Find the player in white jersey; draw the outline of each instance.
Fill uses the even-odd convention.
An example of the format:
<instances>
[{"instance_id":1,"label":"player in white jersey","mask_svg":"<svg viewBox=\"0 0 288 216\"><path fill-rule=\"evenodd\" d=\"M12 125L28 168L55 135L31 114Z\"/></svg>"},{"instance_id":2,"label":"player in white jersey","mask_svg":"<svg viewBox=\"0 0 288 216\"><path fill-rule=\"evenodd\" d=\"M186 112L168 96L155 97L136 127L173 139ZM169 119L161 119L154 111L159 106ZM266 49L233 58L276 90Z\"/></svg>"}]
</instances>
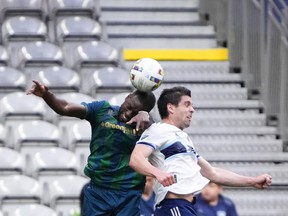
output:
<instances>
[{"instance_id":1,"label":"player in white jersey","mask_svg":"<svg viewBox=\"0 0 288 216\"><path fill-rule=\"evenodd\" d=\"M190 90L184 87L175 87L170 89L164 89L161 94L157 102L159 112L162 122L152 124L142 135L132 153L130 160L130 166L138 172L148 176L153 176L156 180L154 185L154 189L156 196L156 204L155 216L196 216L196 212L194 208L194 195L203 189L203 188L210 180L220 185L235 186L251 186L257 188L267 188L272 182L272 176L265 174L254 177L240 175L230 171L214 167L196 152L192 142L187 133L182 130L190 126L194 110L192 102Z\"/></svg>"}]
</instances>

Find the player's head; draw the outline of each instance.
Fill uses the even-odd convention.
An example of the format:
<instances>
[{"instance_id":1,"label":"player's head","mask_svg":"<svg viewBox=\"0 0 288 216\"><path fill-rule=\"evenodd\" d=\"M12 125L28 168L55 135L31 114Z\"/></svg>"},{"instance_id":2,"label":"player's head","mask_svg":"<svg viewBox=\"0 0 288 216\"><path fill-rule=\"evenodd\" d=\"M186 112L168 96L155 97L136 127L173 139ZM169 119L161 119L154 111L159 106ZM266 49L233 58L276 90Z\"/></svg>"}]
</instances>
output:
<instances>
[{"instance_id":1,"label":"player's head","mask_svg":"<svg viewBox=\"0 0 288 216\"><path fill-rule=\"evenodd\" d=\"M156 100L155 95L151 92L142 92L138 90L135 90L135 91L131 93L126 97L124 102L123 103L120 108L119 116L119 120L125 122L129 121L131 118L138 114L139 111L145 111L150 112L153 108L155 105Z\"/></svg>"},{"instance_id":2,"label":"player's head","mask_svg":"<svg viewBox=\"0 0 288 216\"><path fill-rule=\"evenodd\" d=\"M192 117L192 113L194 112L194 109L192 105L191 92L190 90L186 88L181 86L171 88L163 90L157 102L158 108L159 113L162 120L165 119L169 119L170 123L172 121L173 125L174 125L182 129L189 127Z\"/></svg>"}]
</instances>

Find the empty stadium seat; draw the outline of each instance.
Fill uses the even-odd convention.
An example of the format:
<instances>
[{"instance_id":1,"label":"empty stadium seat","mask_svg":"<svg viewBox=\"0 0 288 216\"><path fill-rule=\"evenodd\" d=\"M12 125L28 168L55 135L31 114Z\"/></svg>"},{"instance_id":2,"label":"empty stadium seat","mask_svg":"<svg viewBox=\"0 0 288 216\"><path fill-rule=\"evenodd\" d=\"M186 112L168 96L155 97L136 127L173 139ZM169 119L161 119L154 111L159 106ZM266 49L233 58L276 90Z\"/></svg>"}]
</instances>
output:
<instances>
[{"instance_id":1,"label":"empty stadium seat","mask_svg":"<svg viewBox=\"0 0 288 216\"><path fill-rule=\"evenodd\" d=\"M49 207L41 204L22 204L24 205L20 205L15 208L7 210L6 210L4 214L6 215L7 214L10 216L34 216L38 215L45 216L57 216L57 215L56 211Z\"/></svg>"},{"instance_id":2,"label":"empty stadium seat","mask_svg":"<svg viewBox=\"0 0 288 216\"><path fill-rule=\"evenodd\" d=\"M72 67L77 71L84 67L88 67L99 68L105 66L117 66L119 65L121 60L120 57L120 52L115 48L108 43L107 42L99 41L87 41L89 42L84 42L73 48L74 55L72 57ZM68 49L66 53L65 54L67 54L67 52L71 52L72 51Z\"/></svg>"},{"instance_id":3,"label":"empty stadium seat","mask_svg":"<svg viewBox=\"0 0 288 216\"><path fill-rule=\"evenodd\" d=\"M0 98L8 93L14 92L17 91L24 91L26 87L26 78L23 72L11 67L1 66L0 67Z\"/></svg>"},{"instance_id":4,"label":"empty stadium seat","mask_svg":"<svg viewBox=\"0 0 288 216\"><path fill-rule=\"evenodd\" d=\"M52 20L60 16L72 16L79 15L83 16L83 15L96 19L100 16L100 10L99 6L98 1L90 0L48 0L48 6L49 18Z\"/></svg>"},{"instance_id":5,"label":"empty stadium seat","mask_svg":"<svg viewBox=\"0 0 288 216\"><path fill-rule=\"evenodd\" d=\"M87 75L87 77L83 77L83 86L82 88L85 92L85 90L91 94L95 97L97 94L102 93L111 93L111 95L118 93L125 92L130 92L134 89L130 81L129 75L129 71L125 69L117 67L106 67L95 70L91 75Z\"/></svg>"},{"instance_id":6,"label":"empty stadium seat","mask_svg":"<svg viewBox=\"0 0 288 216\"><path fill-rule=\"evenodd\" d=\"M0 118L1 116L3 123L5 120L5 125L8 125L10 119L11 120L22 120L40 119L44 119L46 114L46 106L44 101L40 98L36 96L32 95L28 95L24 92L14 92L8 94L1 98L0 103Z\"/></svg>"},{"instance_id":7,"label":"empty stadium seat","mask_svg":"<svg viewBox=\"0 0 288 216\"><path fill-rule=\"evenodd\" d=\"M58 214L61 213L66 216L70 215L69 212L73 209L78 208L79 210L79 201L80 193L84 185L89 181L88 178L86 178L82 176L72 175L67 175L69 176L64 176L57 178L51 182L50 187L49 185L50 202L50 206L57 211Z\"/></svg>"},{"instance_id":8,"label":"empty stadium seat","mask_svg":"<svg viewBox=\"0 0 288 216\"><path fill-rule=\"evenodd\" d=\"M15 50L16 59L15 60L15 66L18 68L23 69L26 67L34 67L38 66L42 67L44 66L59 65L63 65L63 57L62 50L57 46L56 45L49 42L41 41L34 41L36 42L31 42L24 45L19 48L19 50Z\"/></svg>"},{"instance_id":9,"label":"empty stadium seat","mask_svg":"<svg viewBox=\"0 0 288 216\"><path fill-rule=\"evenodd\" d=\"M36 80L45 85L54 92L70 92L70 91L74 92L78 92L80 89L80 78L78 73L66 67L60 66L50 66L44 68L34 75Z\"/></svg>"},{"instance_id":10,"label":"empty stadium seat","mask_svg":"<svg viewBox=\"0 0 288 216\"><path fill-rule=\"evenodd\" d=\"M15 149L24 153L32 153L33 148L40 149L53 146L59 146L60 140L60 133L57 126L49 122L41 120L28 120L13 126L11 126L12 133L14 140L13 146Z\"/></svg>"},{"instance_id":11,"label":"empty stadium seat","mask_svg":"<svg viewBox=\"0 0 288 216\"><path fill-rule=\"evenodd\" d=\"M7 45L8 45L9 42L18 41L45 41L47 38L47 29L45 23L41 20L37 18L33 17L25 16L15 16L17 17L13 17L6 19L2 25L2 35L3 43Z\"/></svg>"},{"instance_id":12,"label":"empty stadium seat","mask_svg":"<svg viewBox=\"0 0 288 216\"><path fill-rule=\"evenodd\" d=\"M44 149L38 150L35 154L31 154L29 161L31 169L28 174L39 180L48 177L55 178L55 176L60 176L70 174L78 174L79 165L78 161L74 153L66 149L58 147L51 147Z\"/></svg>"},{"instance_id":13,"label":"empty stadium seat","mask_svg":"<svg viewBox=\"0 0 288 216\"><path fill-rule=\"evenodd\" d=\"M75 151L76 148L83 147L89 149L89 145L91 138L91 127L89 122L85 120L81 120L69 121L61 120L63 121L59 121L58 126L61 132L63 147L70 149L71 151Z\"/></svg>"},{"instance_id":14,"label":"empty stadium seat","mask_svg":"<svg viewBox=\"0 0 288 216\"><path fill-rule=\"evenodd\" d=\"M129 93L127 92L123 92L125 93L119 93L107 99L108 100L110 104L114 105L118 105L119 106L124 102L126 97L127 97Z\"/></svg>"},{"instance_id":15,"label":"empty stadium seat","mask_svg":"<svg viewBox=\"0 0 288 216\"><path fill-rule=\"evenodd\" d=\"M71 16L61 19L56 25L56 33L55 37L60 46L61 45L65 42L70 41L77 41L100 40L101 38L102 32L102 28L99 22L98 22L94 19L88 17L78 16Z\"/></svg>"},{"instance_id":16,"label":"empty stadium seat","mask_svg":"<svg viewBox=\"0 0 288 216\"><path fill-rule=\"evenodd\" d=\"M15 150L5 147L0 147L0 175L2 176L6 175L19 174L24 174L25 159L22 155L22 154Z\"/></svg>"},{"instance_id":17,"label":"empty stadium seat","mask_svg":"<svg viewBox=\"0 0 288 216\"><path fill-rule=\"evenodd\" d=\"M0 22L2 23L4 19L10 16L15 16L24 15L35 16L40 18L44 20L46 17L46 8L45 10L46 5L46 1L44 0L2 0L1 3L0 7L1 11L0 12L1 16L0 17Z\"/></svg>"},{"instance_id":18,"label":"empty stadium seat","mask_svg":"<svg viewBox=\"0 0 288 216\"><path fill-rule=\"evenodd\" d=\"M15 174L15 175L4 176L0 178L0 202L2 205L2 209L4 209L4 205L11 203L11 204L16 201L17 205L17 201L23 203L40 203L42 198L42 189L38 181L34 178L23 175L19 175Z\"/></svg>"}]
</instances>

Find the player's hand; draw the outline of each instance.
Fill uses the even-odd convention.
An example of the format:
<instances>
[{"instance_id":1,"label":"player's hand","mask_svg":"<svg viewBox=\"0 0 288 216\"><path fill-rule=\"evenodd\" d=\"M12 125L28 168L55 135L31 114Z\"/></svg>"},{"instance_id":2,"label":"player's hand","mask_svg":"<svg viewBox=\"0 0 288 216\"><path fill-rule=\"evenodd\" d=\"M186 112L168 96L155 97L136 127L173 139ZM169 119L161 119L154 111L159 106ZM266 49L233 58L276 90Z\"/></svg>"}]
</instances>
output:
<instances>
[{"instance_id":1,"label":"player's hand","mask_svg":"<svg viewBox=\"0 0 288 216\"><path fill-rule=\"evenodd\" d=\"M157 176L156 177L159 182L165 187L169 186L177 182L177 180L175 176L176 175L174 175L170 173L166 173L161 171L162 172L157 173Z\"/></svg>"},{"instance_id":2,"label":"player's hand","mask_svg":"<svg viewBox=\"0 0 288 216\"><path fill-rule=\"evenodd\" d=\"M267 174L264 174L256 177L256 181L254 185L255 188L262 189L268 188L272 183L272 178L271 176Z\"/></svg>"},{"instance_id":3,"label":"player's hand","mask_svg":"<svg viewBox=\"0 0 288 216\"><path fill-rule=\"evenodd\" d=\"M130 119L126 124L129 124L136 123L136 131L140 131L139 130L143 131L148 128L151 124L150 117L149 113L145 111L139 111L137 115Z\"/></svg>"},{"instance_id":4,"label":"player's hand","mask_svg":"<svg viewBox=\"0 0 288 216\"><path fill-rule=\"evenodd\" d=\"M32 80L34 84L33 85L29 91L28 90L27 95L33 94L37 96L42 97L48 92L48 87L39 83L38 81Z\"/></svg>"}]
</instances>

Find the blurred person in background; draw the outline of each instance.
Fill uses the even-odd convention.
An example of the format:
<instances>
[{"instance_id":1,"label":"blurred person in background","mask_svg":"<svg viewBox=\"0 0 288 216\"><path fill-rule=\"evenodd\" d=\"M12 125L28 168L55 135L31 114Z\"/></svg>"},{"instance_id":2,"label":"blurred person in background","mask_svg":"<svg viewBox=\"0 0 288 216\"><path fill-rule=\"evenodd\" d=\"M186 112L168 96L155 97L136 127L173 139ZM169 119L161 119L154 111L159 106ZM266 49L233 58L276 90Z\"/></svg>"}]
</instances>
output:
<instances>
[{"instance_id":1,"label":"blurred person in background","mask_svg":"<svg viewBox=\"0 0 288 216\"><path fill-rule=\"evenodd\" d=\"M155 205L155 195L153 190L154 178L150 176L146 176L146 182L144 191L142 194L140 204L140 210L141 216L152 216L154 215Z\"/></svg>"},{"instance_id":2,"label":"blurred person in background","mask_svg":"<svg viewBox=\"0 0 288 216\"><path fill-rule=\"evenodd\" d=\"M222 194L224 188L220 185L212 182L209 182L207 186L198 194L196 196L196 200L195 207L197 214L197 216L238 216L235 205L233 201L233 200Z\"/></svg>"}]
</instances>

